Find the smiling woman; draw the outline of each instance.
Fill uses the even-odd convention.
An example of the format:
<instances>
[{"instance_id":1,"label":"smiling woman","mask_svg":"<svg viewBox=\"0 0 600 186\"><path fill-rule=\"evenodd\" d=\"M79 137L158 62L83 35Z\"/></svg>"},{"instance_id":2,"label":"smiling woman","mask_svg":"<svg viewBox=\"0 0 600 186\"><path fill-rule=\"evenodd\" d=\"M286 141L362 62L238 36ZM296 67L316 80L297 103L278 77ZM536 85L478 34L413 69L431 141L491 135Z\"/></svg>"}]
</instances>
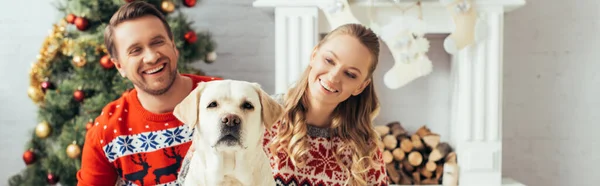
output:
<instances>
[{"instance_id":1,"label":"smiling woman","mask_svg":"<svg viewBox=\"0 0 600 186\"><path fill-rule=\"evenodd\" d=\"M308 76L309 80L309 93L317 100L336 104L346 99L351 95L357 96L371 82L369 71L373 61L369 50L363 46L359 40L353 36L349 35L341 35L331 38L320 46L313 53L313 59L310 63L311 69Z\"/></svg>"},{"instance_id":2,"label":"smiling woman","mask_svg":"<svg viewBox=\"0 0 600 186\"><path fill-rule=\"evenodd\" d=\"M372 81L372 75L378 63L379 47L378 37L370 30L359 24L348 24L339 27L327 35L313 50L310 63L300 78L298 83L285 94L282 101L285 109L283 118L266 133L264 142L265 150L271 157L271 162L275 178L280 185L314 185L318 184L333 185L387 185L387 179L382 157L382 145L373 127L372 120L377 114L379 109L379 104Z\"/></svg>"}]
</instances>

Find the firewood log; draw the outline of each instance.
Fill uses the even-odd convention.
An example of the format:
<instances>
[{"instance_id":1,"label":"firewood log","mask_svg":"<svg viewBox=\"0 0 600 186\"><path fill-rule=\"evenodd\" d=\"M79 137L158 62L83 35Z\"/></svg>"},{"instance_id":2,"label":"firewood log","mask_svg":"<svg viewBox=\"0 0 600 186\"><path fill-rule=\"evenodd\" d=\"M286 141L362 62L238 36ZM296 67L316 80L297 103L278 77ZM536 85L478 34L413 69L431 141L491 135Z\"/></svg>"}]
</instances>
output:
<instances>
[{"instance_id":1,"label":"firewood log","mask_svg":"<svg viewBox=\"0 0 600 186\"><path fill-rule=\"evenodd\" d=\"M427 178L429 179L425 179L421 180L421 184L424 185L437 185L438 183L438 181L432 178Z\"/></svg>"},{"instance_id":2,"label":"firewood log","mask_svg":"<svg viewBox=\"0 0 600 186\"><path fill-rule=\"evenodd\" d=\"M395 161L402 161L405 157L405 153L401 148L397 148L393 150L392 153L393 156Z\"/></svg>"},{"instance_id":3,"label":"firewood log","mask_svg":"<svg viewBox=\"0 0 600 186\"><path fill-rule=\"evenodd\" d=\"M391 181L395 184L399 183L401 178L400 179L400 174L399 174L397 169L395 167L393 163L387 163L386 166L387 172Z\"/></svg>"},{"instance_id":4,"label":"firewood log","mask_svg":"<svg viewBox=\"0 0 600 186\"><path fill-rule=\"evenodd\" d=\"M437 167L436 163L432 161L428 161L425 166L425 168L426 170L431 172L435 171Z\"/></svg>"},{"instance_id":5,"label":"firewood log","mask_svg":"<svg viewBox=\"0 0 600 186\"><path fill-rule=\"evenodd\" d=\"M424 168L420 168L419 170L420 174L427 178L431 178L433 176L433 172L430 171Z\"/></svg>"},{"instance_id":6,"label":"firewood log","mask_svg":"<svg viewBox=\"0 0 600 186\"><path fill-rule=\"evenodd\" d=\"M386 149L392 150L396 148L398 143L398 142L395 136L391 135L387 134L389 135L385 135L385 137L383 139L383 143Z\"/></svg>"},{"instance_id":7,"label":"firewood log","mask_svg":"<svg viewBox=\"0 0 600 186\"><path fill-rule=\"evenodd\" d=\"M448 143L440 141L440 135L431 131L427 126L421 126L414 134L409 134L402 126L400 122L395 121L384 125L376 126L376 132L378 132L384 145L383 160L386 164L387 174L391 184L410 185L434 185L443 184L449 172L445 169L452 169L451 167L447 168L444 166L451 165L456 165L457 155ZM454 181L451 174L449 182Z\"/></svg>"},{"instance_id":8,"label":"firewood log","mask_svg":"<svg viewBox=\"0 0 600 186\"><path fill-rule=\"evenodd\" d=\"M428 147L433 148L437 147L440 141L440 135L433 133L428 135L427 135L423 137L422 138L424 142Z\"/></svg>"},{"instance_id":9,"label":"firewood log","mask_svg":"<svg viewBox=\"0 0 600 186\"><path fill-rule=\"evenodd\" d=\"M388 150L384 150L382 154L382 158L384 162L385 163L387 164L392 163L393 159L392 153Z\"/></svg>"},{"instance_id":10,"label":"firewood log","mask_svg":"<svg viewBox=\"0 0 600 186\"><path fill-rule=\"evenodd\" d=\"M429 128L425 125L423 125L423 126L419 128L416 132L417 135L422 138L425 136L428 136L426 135L431 134L431 132Z\"/></svg>"},{"instance_id":11,"label":"firewood log","mask_svg":"<svg viewBox=\"0 0 600 186\"><path fill-rule=\"evenodd\" d=\"M408 158L410 164L416 167L417 166L418 166L422 163L423 159L423 158L422 154L417 151L413 151L409 153Z\"/></svg>"},{"instance_id":12,"label":"firewood log","mask_svg":"<svg viewBox=\"0 0 600 186\"><path fill-rule=\"evenodd\" d=\"M419 150L423 150L424 148L423 144L420 137L418 135L414 134L411 137L412 142L414 149Z\"/></svg>"},{"instance_id":13,"label":"firewood log","mask_svg":"<svg viewBox=\"0 0 600 186\"><path fill-rule=\"evenodd\" d=\"M413 145L412 140L411 140L406 137L402 137L399 139L400 143L400 147L404 152L408 153L412 151L413 149Z\"/></svg>"},{"instance_id":14,"label":"firewood log","mask_svg":"<svg viewBox=\"0 0 600 186\"><path fill-rule=\"evenodd\" d=\"M406 135L407 133L407 131L402 127L400 122L396 121L394 122L388 123L387 125L390 129L392 135L395 136Z\"/></svg>"},{"instance_id":15,"label":"firewood log","mask_svg":"<svg viewBox=\"0 0 600 186\"><path fill-rule=\"evenodd\" d=\"M400 175L400 183L398 184L403 185L409 185L413 184L413 178L412 178L403 171L401 170L398 171L398 172Z\"/></svg>"},{"instance_id":16,"label":"firewood log","mask_svg":"<svg viewBox=\"0 0 600 186\"><path fill-rule=\"evenodd\" d=\"M412 166L409 162L407 158L406 158L400 163L402 164L402 168L407 172L413 172L415 170L414 166Z\"/></svg>"},{"instance_id":17,"label":"firewood log","mask_svg":"<svg viewBox=\"0 0 600 186\"><path fill-rule=\"evenodd\" d=\"M444 186L457 186L458 184L459 168L457 164L455 163L445 163L444 166L443 171L442 182Z\"/></svg>"},{"instance_id":18,"label":"firewood log","mask_svg":"<svg viewBox=\"0 0 600 186\"><path fill-rule=\"evenodd\" d=\"M418 185L422 183L421 182L420 173L417 171L412 173L412 177L414 181L414 184Z\"/></svg>"},{"instance_id":19,"label":"firewood log","mask_svg":"<svg viewBox=\"0 0 600 186\"><path fill-rule=\"evenodd\" d=\"M437 161L443 158L445 158L448 153L452 151L452 149L448 143L444 142L442 142L434 149L432 151L429 156L429 161Z\"/></svg>"},{"instance_id":20,"label":"firewood log","mask_svg":"<svg viewBox=\"0 0 600 186\"><path fill-rule=\"evenodd\" d=\"M384 136L388 134L389 134L390 130L390 128L388 126L384 125L378 125L374 127L375 131L381 136L383 137Z\"/></svg>"},{"instance_id":21,"label":"firewood log","mask_svg":"<svg viewBox=\"0 0 600 186\"><path fill-rule=\"evenodd\" d=\"M435 172L436 177L435 175L436 180L440 180L441 177L443 173L443 165L437 165Z\"/></svg>"}]
</instances>

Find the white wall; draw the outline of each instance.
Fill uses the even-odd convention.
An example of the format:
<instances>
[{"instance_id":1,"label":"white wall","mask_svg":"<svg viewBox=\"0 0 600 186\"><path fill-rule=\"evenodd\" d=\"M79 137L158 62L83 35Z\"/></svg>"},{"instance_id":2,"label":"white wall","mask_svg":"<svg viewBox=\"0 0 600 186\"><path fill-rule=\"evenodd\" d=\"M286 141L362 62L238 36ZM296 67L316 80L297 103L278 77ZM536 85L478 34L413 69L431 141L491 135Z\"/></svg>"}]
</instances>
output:
<instances>
[{"instance_id":1,"label":"white wall","mask_svg":"<svg viewBox=\"0 0 600 186\"><path fill-rule=\"evenodd\" d=\"M598 174L600 166L600 141L597 137L600 130L598 123L600 119L600 72L600 53L596 50L600 49L600 0L590 0L569 1L561 0L527 0L526 6L507 15L505 24L504 83L504 114L503 173L522 181L528 185L543 186L583 186L600 185L600 178Z\"/></svg>"},{"instance_id":2,"label":"white wall","mask_svg":"<svg viewBox=\"0 0 600 186\"><path fill-rule=\"evenodd\" d=\"M600 117L594 113L600 111L600 89L596 88L600 83L600 73L596 73L596 69L600 69L600 54L594 50L599 47L600 39L597 35L600 31L600 1L590 0L576 2L560 0L527 0L528 5L506 16L504 68L504 120L503 173L531 186L588 185L600 182L600 176L596 176L593 168L600 167L600 143L592 137L600 128L595 123ZM21 157L25 142L29 137L29 132L36 124L36 108L27 96L26 91L29 84L28 71L51 25L58 19L55 9L45 0L11 1L0 13L0 114L0 150L0 185L5 185L8 177L24 167ZM213 75L258 82L269 92L274 92L274 28L272 10L251 7L252 0L201 0L195 8L183 10L194 19L197 28L210 30L218 44L218 61L213 64L197 64L200 68ZM449 104L447 79L450 69L448 57L441 48L442 39L438 36L431 36L432 48L429 55L434 62L434 72L425 78L421 78L399 90L387 90L380 79L393 63L388 48L382 47L381 63L376 73L377 88L384 108L376 124L383 124L398 119L411 131L424 124L443 134L448 129L446 108ZM24 10L34 14L24 14Z\"/></svg>"},{"instance_id":3,"label":"white wall","mask_svg":"<svg viewBox=\"0 0 600 186\"><path fill-rule=\"evenodd\" d=\"M35 60L42 43L57 18L55 10L47 0L33 0L29 1L4 1L0 13L0 132L0 185L8 185L7 179L19 170L25 167L22 158L26 140L30 139L30 133L36 124L37 108L27 96L27 89L29 86L29 70L32 64Z\"/></svg>"}]
</instances>

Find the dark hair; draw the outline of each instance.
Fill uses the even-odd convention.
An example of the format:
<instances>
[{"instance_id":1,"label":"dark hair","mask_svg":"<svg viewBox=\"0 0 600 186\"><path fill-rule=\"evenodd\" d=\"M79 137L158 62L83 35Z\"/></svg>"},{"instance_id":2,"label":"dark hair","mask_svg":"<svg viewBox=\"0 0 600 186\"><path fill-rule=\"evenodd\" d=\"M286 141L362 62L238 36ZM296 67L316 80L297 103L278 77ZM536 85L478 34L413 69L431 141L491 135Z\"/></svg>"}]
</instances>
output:
<instances>
[{"instance_id":1,"label":"dark hair","mask_svg":"<svg viewBox=\"0 0 600 186\"><path fill-rule=\"evenodd\" d=\"M114 44L114 40L113 36L114 28L119 24L123 22L145 16L150 15L154 16L160 19L167 32L170 39L173 40L173 34L169 25L164 15L153 5L149 3L141 1L133 1L135 2L128 3L120 7L114 15L111 18L108 25L106 26L104 34L104 42L107 49L111 57L116 57L116 50Z\"/></svg>"}]
</instances>

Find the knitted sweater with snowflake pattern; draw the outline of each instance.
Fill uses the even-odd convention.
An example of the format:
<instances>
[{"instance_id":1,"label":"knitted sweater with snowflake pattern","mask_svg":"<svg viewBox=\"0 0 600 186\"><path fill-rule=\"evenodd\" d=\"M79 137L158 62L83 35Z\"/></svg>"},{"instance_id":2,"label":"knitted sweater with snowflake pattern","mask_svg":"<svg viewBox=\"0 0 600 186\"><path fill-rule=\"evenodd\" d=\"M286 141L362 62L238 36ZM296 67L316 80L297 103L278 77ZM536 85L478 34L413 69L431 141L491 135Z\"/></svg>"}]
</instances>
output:
<instances>
[{"instance_id":1,"label":"knitted sweater with snowflake pattern","mask_svg":"<svg viewBox=\"0 0 600 186\"><path fill-rule=\"evenodd\" d=\"M137 98L137 90L133 89L117 100L113 101L103 108L101 115L97 117L92 128L87 132L82 154L82 165L77 174L78 186L99 185L174 185L183 160L191 144L193 131L175 117L172 112L158 114L145 110ZM193 89L197 88L197 83L221 79L218 78L183 74L193 80Z\"/></svg>"},{"instance_id":2,"label":"knitted sweater with snowflake pattern","mask_svg":"<svg viewBox=\"0 0 600 186\"><path fill-rule=\"evenodd\" d=\"M339 138L329 135L329 130L324 128L319 128L308 125L308 129L306 138L310 145L306 167L299 168L294 165L291 160L285 152L278 152L278 158L272 157L268 145L276 134L279 124L274 124L271 130L266 131L263 140L263 146L265 151L269 156L272 169L277 186L299 185L322 186L343 186L348 177L336 162L333 152L343 143ZM380 162L382 166L371 168L368 172L367 185L372 186L388 186L388 181L381 151L378 151L376 161ZM346 164L351 161L350 155L350 151L347 151L341 155L342 162Z\"/></svg>"}]
</instances>

